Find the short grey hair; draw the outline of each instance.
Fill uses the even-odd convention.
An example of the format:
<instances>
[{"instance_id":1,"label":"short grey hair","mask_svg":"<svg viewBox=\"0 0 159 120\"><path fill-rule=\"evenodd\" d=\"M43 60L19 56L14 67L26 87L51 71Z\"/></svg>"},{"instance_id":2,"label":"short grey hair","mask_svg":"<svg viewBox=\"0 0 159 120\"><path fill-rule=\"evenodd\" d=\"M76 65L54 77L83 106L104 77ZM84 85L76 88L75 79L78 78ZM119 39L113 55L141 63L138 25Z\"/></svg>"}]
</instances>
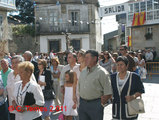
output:
<instances>
[{"instance_id":1,"label":"short grey hair","mask_svg":"<svg viewBox=\"0 0 159 120\"><path fill-rule=\"evenodd\" d=\"M4 58L0 61L0 62L4 61L8 64L9 64L8 60Z\"/></svg>"},{"instance_id":2,"label":"short grey hair","mask_svg":"<svg viewBox=\"0 0 159 120\"><path fill-rule=\"evenodd\" d=\"M32 58L33 56L31 52L32 51L25 51L24 55L25 54L27 54L28 57Z\"/></svg>"},{"instance_id":3,"label":"short grey hair","mask_svg":"<svg viewBox=\"0 0 159 120\"><path fill-rule=\"evenodd\" d=\"M23 62L24 60L24 58L20 55L16 55L12 57L11 60L12 62L13 59L17 59L19 63L20 62Z\"/></svg>"}]
</instances>

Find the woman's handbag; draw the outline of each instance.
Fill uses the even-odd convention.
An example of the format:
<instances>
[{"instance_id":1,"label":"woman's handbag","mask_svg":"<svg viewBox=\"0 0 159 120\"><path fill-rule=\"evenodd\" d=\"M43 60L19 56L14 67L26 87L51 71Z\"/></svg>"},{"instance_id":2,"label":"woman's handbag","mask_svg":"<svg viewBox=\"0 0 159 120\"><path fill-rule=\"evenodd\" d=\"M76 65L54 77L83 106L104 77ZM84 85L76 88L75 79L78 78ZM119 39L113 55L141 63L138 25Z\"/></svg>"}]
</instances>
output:
<instances>
[{"instance_id":1,"label":"woman's handbag","mask_svg":"<svg viewBox=\"0 0 159 120\"><path fill-rule=\"evenodd\" d=\"M133 115L141 113L145 113L144 103L142 99L142 97L138 98L140 99L135 99L127 103L128 107L128 111L129 115ZM129 82L129 86L127 94L128 97L130 93L130 91L132 80L132 73L131 73Z\"/></svg>"},{"instance_id":2,"label":"woman's handbag","mask_svg":"<svg viewBox=\"0 0 159 120\"><path fill-rule=\"evenodd\" d=\"M23 105L30 105L28 106L35 104L34 94L30 92L26 92L26 93Z\"/></svg>"},{"instance_id":3,"label":"woman's handbag","mask_svg":"<svg viewBox=\"0 0 159 120\"><path fill-rule=\"evenodd\" d=\"M56 98L56 96L53 90L54 89L49 89L51 90L43 90L44 99L47 100L51 100Z\"/></svg>"}]
</instances>

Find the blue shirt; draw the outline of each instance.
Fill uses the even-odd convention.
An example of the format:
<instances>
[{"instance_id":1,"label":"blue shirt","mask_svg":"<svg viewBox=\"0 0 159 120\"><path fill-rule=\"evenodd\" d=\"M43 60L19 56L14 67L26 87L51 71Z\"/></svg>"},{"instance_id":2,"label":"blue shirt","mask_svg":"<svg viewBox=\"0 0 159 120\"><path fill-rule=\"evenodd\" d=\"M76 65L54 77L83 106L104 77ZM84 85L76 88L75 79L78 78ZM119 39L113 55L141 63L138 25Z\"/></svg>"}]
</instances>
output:
<instances>
[{"instance_id":1,"label":"blue shirt","mask_svg":"<svg viewBox=\"0 0 159 120\"><path fill-rule=\"evenodd\" d=\"M3 73L3 70L1 70L1 74L4 86L6 88L8 78L8 74L13 70L9 68L8 68L7 72Z\"/></svg>"},{"instance_id":2,"label":"blue shirt","mask_svg":"<svg viewBox=\"0 0 159 120\"><path fill-rule=\"evenodd\" d=\"M4 104L6 100L7 96L6 98L5 92L6 94L6 88L5 90L4 85L0 74L0 89L4 89L4 91L2 95L0 95L0 106Z\"/></svg>"}]
</instances>

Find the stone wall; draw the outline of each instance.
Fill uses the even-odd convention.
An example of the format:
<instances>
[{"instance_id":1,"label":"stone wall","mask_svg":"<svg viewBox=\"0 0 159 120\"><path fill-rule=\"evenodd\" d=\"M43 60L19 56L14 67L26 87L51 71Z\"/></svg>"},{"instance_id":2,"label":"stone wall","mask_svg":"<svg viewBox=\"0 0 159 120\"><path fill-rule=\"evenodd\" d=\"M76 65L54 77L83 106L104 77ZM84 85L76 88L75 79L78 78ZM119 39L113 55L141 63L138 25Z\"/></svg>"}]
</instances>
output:
<instances>
[{"instance_id":1,"label":"stone wall","mask_svg":"<svg viewBox=\"0 0 159 120\"><path fill-rule=\"evenodd\" d=\"M37 38L27 35L23 36L15 36L14 34L13 39L14 40L11 40L8 42L9 50L10 53L14 53L13 52L22 54L23 53L27 50L32 51L30 52L34 53L38 51L39 53L39 44L38 40L36 40Z\"/></svg>"},{"instance_id":2,"label":"stone wall","mask_svg":"<svg viewBox=\"0 0 159 120\"><path fill-rule=\"evenodd\" d=\"M132 45L134 46L132 46L134 50L142 49L146 48L150 48L155 47L157 52L159 53L159 46L158 48L159 44L159 24L155 24L157 25L151 25L147 26L137 27L132 28ZM152 33L153 35L151 40L146 40L145 35L147 33L147 29L148 27L152 27Z\"/></svg>"}]
</instances>

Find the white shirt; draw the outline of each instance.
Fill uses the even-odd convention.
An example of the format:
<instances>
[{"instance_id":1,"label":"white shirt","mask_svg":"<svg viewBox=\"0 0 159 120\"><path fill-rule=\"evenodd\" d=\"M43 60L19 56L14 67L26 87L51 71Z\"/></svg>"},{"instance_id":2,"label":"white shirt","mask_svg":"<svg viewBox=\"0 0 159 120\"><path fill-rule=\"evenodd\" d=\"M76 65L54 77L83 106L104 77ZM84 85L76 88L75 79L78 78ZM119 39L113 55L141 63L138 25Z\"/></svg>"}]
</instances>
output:
<instances>
[{"instance_id":1,"label":"white shirt","mask_svg":"<svg viewBox=\"0 0 159 120\"><path fill-rule=\"evenodd\" d=\"M63 65L58 65L56 72L51 64L50 68L51 72L52 73L56 73L57 75L57 73L62 71ZM54 81L58 81L58 78L54 78L52 74L52 78Z\"/></svg>"},{"instance_id":2,"label":"white shirt","mask_svg":"<svg viewBox=\"0 0 159 120\"><path fill-rule=\"evenodd\" d=\"M8 75L7 85L6 88L7 86L8 98L9 102L9 106L12 106L12 102L14 98L13 95L13 94L15 87L15 83L19 81L21 81L19 74L18 73L15 77L14 72L15 71L11 71ZM35 77L34 74L32 74L31 79L33 81L36 83ZM14 111L10 111L10 113L15 113L15 109Z\"/></svg>"},{"instance_id":3,"label":"white shirt","mask_svg":"<svg viewBox=\"0 0 159 120\"><path fill-rule=\"evenodd\" d=\"M60 77L60 86L63 86L64 85L65 73L65 72L69 70L73 70L73 68L71 68L69 64L65 66L64 66L61 72ZM77 65L79 64L74 64L76 65L74 67Z\"/></svg>"},{"instance_id":4,"label":"white shirt","mask_svg":"<svg viewBox=\"0 0 159 120\"><path fill-rule=\"evenodd\" d=\"M54 58L55 57L53 53L51 51L50 53L50 58Z\"/></svg>"},{"instance_id":5,"label":"white shirt","mask_svg":"<svg viewBox=\"0 0 159 120\"><path fill-rule=\"evenodd\" d=\"M126 75L124 79L120 79L119 75L119 71L117 74L117 77L118 85L120 92L121 92L123 88L126 83L126 82L128 79L130 75L130 71L127 71Z\"/></svg>"},{"instance_id":6,"label":"white shirt","mask_svg":"<svg viewBox=\"0 0 159 120\"><path fill-rule=\"evenodd\" d=\"M152 52L146 52L145 56L146 60L146 61L151 60L153 60L153 56Z\"/></svg>"},{"instance_id":7,"label":"white shirt","mask_svg":"<svg viewBox=\"0 0 159 120\"><path fill-rule=\"evenodd\" d=\"M17 82L15 85L14 96L14 100L15 100L17 105L19 106L23 106L23 103L25 98L26 92L30 92L33 93L35 101L35 104L41 106L45 105L44 104L44 98L41 87L37 84L31 80L31 81L28 82L23 89L22 91L22 81ZM36 118L42 115L42 114L40 110L38 111L39 110L31 111L28 110L26 111L22 113L21 113L17 111L15 112L16 116L16 120L31 120Z\"/></svg>"},{"instance_id":8,"label":"white shirt","mask_svg":"<svg viewBox=\"0 0 159 120\"><path fill-rule=\"evenodd\" d=\"M132 58L134 59L135 63L139 63L139 61L137 57Z\"/></svg>"},{"instance_id":9,"label":"white shirt","mask_svg":"<svg viewBox=\"0 0 159 120\"><path fill-rule=\"evenodd\" d=\"M78 80L81 72L80 71L80 65L81 64L77 65L74 67L73 68L73 72L75 72L77 76L77 78Z\"/></svg>"}]
</instances>

